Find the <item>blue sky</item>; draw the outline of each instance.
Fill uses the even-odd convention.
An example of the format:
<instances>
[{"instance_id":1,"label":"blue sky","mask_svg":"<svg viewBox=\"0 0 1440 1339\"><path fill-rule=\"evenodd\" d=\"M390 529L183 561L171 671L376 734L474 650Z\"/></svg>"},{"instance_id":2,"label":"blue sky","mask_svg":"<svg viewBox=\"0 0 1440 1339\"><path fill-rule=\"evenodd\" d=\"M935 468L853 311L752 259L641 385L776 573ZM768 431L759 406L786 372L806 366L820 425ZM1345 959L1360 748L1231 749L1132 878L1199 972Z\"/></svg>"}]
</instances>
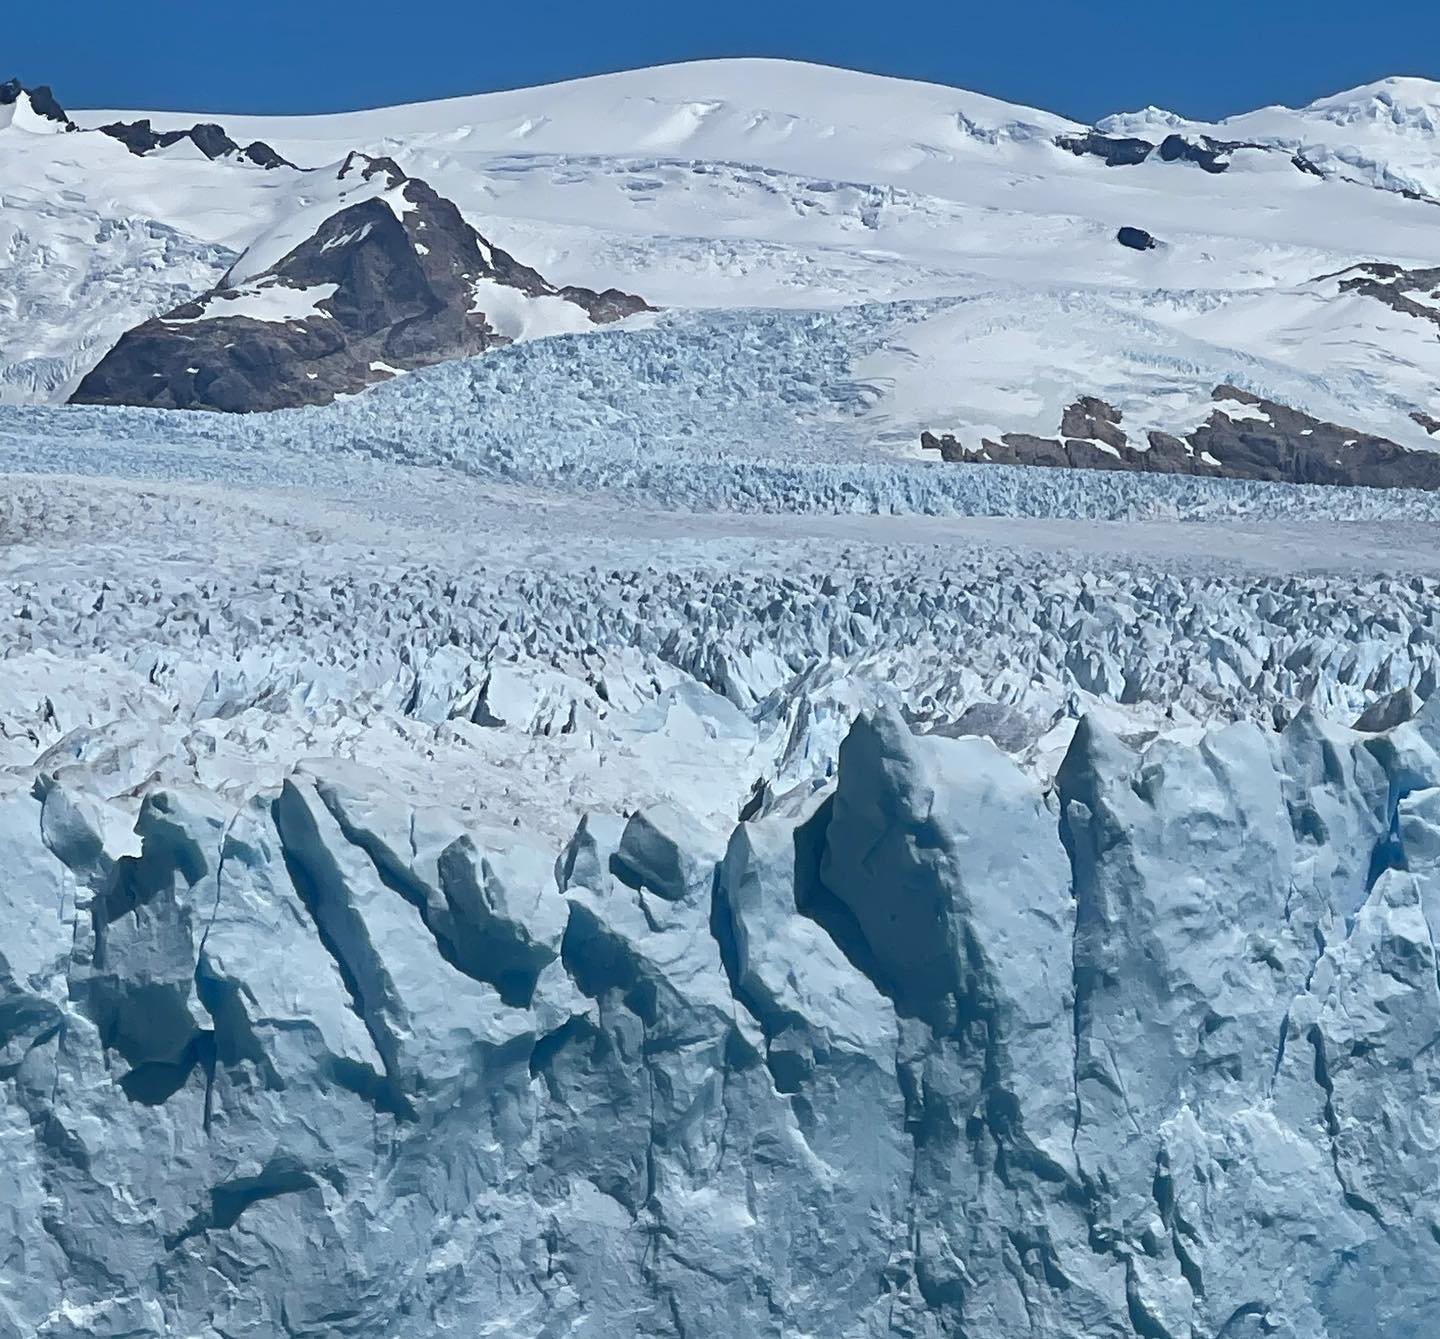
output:
<instances>
[{"instance_id":1,"label":"blue sky","mask_svg":"<svg viewBox=\"0 0 1440 1339\"><path fill-rule=\"evenodd\" d=\"M16 4L3 20L0 79L16 73L27 83L49 82L69 105L239 112L325 111L457 95L656 63L711 56L764 55L798 58L957 85L1086 119L1155 102L1195 117L1215 117L1273 102L1296 103L1395 73L1440 78L1440 4L1433 0L1207 0L1187 5L1055 0L921 2L917 0L725 0L718 4L692 0L487 0L483 3L408 3L404 0L236 0L220 4L151 0L72 0L67 5Z\"/></svg>"}]
</instances>

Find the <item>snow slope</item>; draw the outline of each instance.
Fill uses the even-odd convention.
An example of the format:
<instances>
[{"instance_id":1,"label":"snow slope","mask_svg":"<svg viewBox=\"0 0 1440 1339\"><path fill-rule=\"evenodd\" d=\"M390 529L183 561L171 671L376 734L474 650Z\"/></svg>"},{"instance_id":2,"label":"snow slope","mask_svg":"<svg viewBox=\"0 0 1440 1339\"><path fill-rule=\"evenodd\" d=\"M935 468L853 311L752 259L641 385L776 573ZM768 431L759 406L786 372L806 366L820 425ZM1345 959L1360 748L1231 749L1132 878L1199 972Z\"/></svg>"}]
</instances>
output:
<instances>
[{"instance_id":1,"label":"snow slope","mask_svg":"<svg viewBox=\"0 0 1440 1339\"><path fill-rule=\"evenodd\" d=\"M1312 281L1373 258L1417 267L1434 261L1434 206L1386 189L1374 174L1322 180L1294 168L1287 153L1241 152L1223 175L1157 159L1119 169L1056 147L1054 137L1082 129L1058 117L951 89L792 63L733 59L610 75L554 86L325 117L222 118L233 137L262 139L314 173L134 157L98 135L32 136L0 157L9 219L80 261L54 212L57 193L65 208L157 219L186 239L269 256L330 209L334 171L352 149L389 157L458 202L472 225L557 282L621 287L668 307L838 308L857 303L963 296L972 305L850 371L878 395L875 444L907 450L924 426L977 435L1006 431L1054 432L1057 408L1084 393L1122 403L1131 421L1169 429L1201 406L1219 380L1289 382L1307 411L1362 413L1367 428L1416 447L1431 440L1410 415L1440 411L1429 329L1360 300L1341 300ZM1396 83L1212 130L1279 144L1311 144L1314 126L1354 138L1368 156L1426 150L1426 88ZM129 282L139 261L115 258L105 310L75 303L75 339L43 349L68 375L43 378L7 359L11 398L44 398L66 388L122 318L134 323L162 306L154 290ZM54 268L18 286L11 322L61 301ZM83 126L146 115L160 128L188 126L204 113L76 112ZM1115 245L1119 225L1143 226L1165 244L1143 255ZM1159 139L1175 119L1153 111L1115 124Z\"/></svg>"}]
</instances>

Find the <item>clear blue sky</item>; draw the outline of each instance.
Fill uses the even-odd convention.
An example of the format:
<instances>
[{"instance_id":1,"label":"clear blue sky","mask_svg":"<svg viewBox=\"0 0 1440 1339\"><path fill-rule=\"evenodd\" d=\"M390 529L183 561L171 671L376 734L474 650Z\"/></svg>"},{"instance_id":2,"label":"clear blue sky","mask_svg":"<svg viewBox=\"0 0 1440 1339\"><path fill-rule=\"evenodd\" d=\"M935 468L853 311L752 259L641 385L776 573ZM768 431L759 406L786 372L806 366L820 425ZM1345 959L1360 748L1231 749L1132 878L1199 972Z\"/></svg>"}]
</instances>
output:
<instances>
[{"instance_id":1,"label":"clear blue sky","mask_svg":"<svg viewBox=\"0 0 1440 1339\"><path fill-rule=\"evenodd\" d=\"M309 112L372 106L512 87L662 62L714 56L759 55L798 58L957 85L1086 119L1155 102L1194 117L1215 117L1273 102L1298 103L1393 73L1440 77L1440 2L1433 0L1204 0L1186 4L1080 0L869 0L485 0L479 3L341 0L72 0L66 4L14 4L3 20L0 76L52 84L62 104L231 112Z\"/></svg>"}]
</instances>

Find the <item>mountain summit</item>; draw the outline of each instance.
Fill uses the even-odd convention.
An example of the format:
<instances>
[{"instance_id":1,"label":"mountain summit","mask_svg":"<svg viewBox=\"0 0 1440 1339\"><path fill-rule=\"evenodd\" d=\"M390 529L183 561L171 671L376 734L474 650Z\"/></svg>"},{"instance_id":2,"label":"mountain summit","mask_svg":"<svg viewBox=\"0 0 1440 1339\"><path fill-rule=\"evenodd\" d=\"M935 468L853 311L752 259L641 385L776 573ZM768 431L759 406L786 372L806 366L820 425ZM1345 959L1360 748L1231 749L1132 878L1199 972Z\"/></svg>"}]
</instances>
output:
<instances>
[{"instance_id":1,"label":"mountain summit","mask_svg":"<svg viewBox=\"0 0 1440 1339\"><path fill-rule=\"evenodd\" d=\"M351 154L328 185L341 208L323 218L310 234L268 264L277 235L292 243L291 219L245 253L216 288L128 332L76 389L72 402L243 412L322 403L422 365L477 354L531 334L576 331L648 310L643 300L621 292L555 287L469 227L454 204L387 160Z\"/></svg>"}]
</instances>

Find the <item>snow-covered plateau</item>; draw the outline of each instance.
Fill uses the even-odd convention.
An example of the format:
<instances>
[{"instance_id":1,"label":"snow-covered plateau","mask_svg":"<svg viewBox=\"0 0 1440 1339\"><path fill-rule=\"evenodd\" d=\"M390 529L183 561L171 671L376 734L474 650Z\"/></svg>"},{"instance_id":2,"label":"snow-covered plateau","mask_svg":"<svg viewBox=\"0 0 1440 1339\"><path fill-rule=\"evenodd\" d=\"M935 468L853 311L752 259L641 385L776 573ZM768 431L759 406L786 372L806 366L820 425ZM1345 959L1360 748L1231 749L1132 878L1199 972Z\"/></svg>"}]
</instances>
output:
<instances>
[{"instance_id":1,"label":"snow-covered plateau","mask_svg":"<svg viewBox=\"0 0 1440 1339\"><path fill-rule=\"evenodd\" d=\"M1080 397L1101 397L1139 432L1195 429L1226 386L1418 452L1440 413L1437 247L1440 88L1410 79L1204 127L1152 109L1090 127L954 90L772 61L686 65L442 103L312 119L48 111L40 92L0 84L0 1068L0 1339L696 1339L1430 1339L1440 1256L1440 492L947 462L920 450L920 432L1047 435ZM238 414L65 403L122 336L144 324L326 325L351 271L301 283L293 258L365 240L319 231L353 189L411 222L395 268L437 260L390 169L459 206L470 298L505 343L435 366L380 363L370 388L302 408ZM592 329L574 313L618 291L657 306ZM346 185L351 153L368 156L377 184ZM1122 225L1162 241L1142 252L1115 241Z\"/></svg>"}]
</instances>

